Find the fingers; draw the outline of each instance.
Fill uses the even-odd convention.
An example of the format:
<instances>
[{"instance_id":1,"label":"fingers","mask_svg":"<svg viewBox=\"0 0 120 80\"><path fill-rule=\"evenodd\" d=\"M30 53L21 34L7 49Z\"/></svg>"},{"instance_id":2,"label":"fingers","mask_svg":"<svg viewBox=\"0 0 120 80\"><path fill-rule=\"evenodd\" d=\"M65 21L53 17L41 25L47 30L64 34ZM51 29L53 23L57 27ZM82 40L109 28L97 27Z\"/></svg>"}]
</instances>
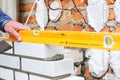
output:
<instances>
[{"instance_id":1,"label":"fingers","mask_svg":"<svg viewBox=\"0 0 120 80\"><path fill-rule=\"evenodd\" d=\"M17 32L20 30L30 30L30 27L24 25L16 21L10 20L12 21L10 21L7 23L6 24L4 27L4 30L14 37L16 39L18 40L16 41L21 41L21 37L19 33Z\"/></svg>"},{"instance_id":2,"label":"fingers","mask_svg":"<svg viewBox=\"0 0 120 80\"><path fill-rule=\"evenodd\" d=\"M13 30L10 32L10 36L11 35L19 42L23 41L22 40L21 36L19 35L17 31Z\"/></svg>"},{"instance_id":3,"label":"fingers","mask_svg":"<svg viewBox=\"0 0 120 80\"><path fill-rule=\"evenodd\" d=\"M22 25L17 27L16 25L13 29L12 27L13 31L10 33L17 41L21 42L22 40L22 39L19 33L17 32L20 30L30 30L30 28L26 26Z\"/></svg>"},{"instance_id":4,"label":"fingers","mask_svg":"<svg viewBox=\"0 0 120 80\"><path fill-rule=\"evenodd\" d=\"M12 32L11 35L13 35L16 39L17 41L21 42L22 40L21 36L18 34L18 31L21 30L30 30L30 28L26 26L22 25L23 26L17 27L17 29Z\"/></svg>"}]
</instances>

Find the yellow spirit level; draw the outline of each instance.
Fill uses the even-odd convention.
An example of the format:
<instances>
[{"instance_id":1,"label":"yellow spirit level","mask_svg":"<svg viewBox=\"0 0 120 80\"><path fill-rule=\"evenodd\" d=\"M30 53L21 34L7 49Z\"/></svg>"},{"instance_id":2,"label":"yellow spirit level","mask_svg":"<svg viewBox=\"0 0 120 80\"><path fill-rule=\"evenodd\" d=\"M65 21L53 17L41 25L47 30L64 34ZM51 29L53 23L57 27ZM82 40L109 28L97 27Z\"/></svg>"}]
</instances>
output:
<instances>
[{"instance_id":1,"label":"yellow spirit level","mask_svg":"<svg viewBox=\"0 0 120 80\"><path fill-rule=\"evenodd\" d=\"M99 49L112 50L120 50L120 33L116 33L104 32L87 32L71 31L51 31L47 30L43 31L39 30L23 30L19 31L19 33L20 34L22 38L22 42L38 43L43 44L49 44L53 45L66 46L70 47L85 48L95 48ZM16 41L15 40L11 35L8 40L12 41Z\"/></svg>"}]
</instances>

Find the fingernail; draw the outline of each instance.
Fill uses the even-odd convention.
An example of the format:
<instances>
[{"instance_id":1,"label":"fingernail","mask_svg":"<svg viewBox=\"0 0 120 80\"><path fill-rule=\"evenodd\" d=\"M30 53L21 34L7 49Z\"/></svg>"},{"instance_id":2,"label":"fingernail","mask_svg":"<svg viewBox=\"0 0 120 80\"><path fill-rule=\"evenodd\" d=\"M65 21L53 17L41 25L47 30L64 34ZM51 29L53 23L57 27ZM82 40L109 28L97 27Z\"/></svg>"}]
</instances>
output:
<instances>
[{"instance_id":1,"label":"fingernail","mask_svg":"<svg viewBox=\"0 0 120 80\"><path fill-rule=\"evenodd\" d=\"M20 36L17 40L20 42L21 41L21 37Z\"/></svg>"}]
</instances>

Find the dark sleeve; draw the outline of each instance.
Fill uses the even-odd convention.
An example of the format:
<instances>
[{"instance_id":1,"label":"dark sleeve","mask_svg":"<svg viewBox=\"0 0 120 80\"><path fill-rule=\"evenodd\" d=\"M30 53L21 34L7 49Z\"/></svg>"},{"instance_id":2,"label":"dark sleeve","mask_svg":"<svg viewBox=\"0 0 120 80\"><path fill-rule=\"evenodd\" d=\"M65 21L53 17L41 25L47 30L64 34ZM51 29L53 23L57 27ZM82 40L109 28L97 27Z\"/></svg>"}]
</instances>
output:
<instances>
[{"instance_id":1,"label":"dark sleeve","mask_svg":"<svg viewBox=\"0 0 120 80\"><path fill-rule=\"evenodd\" d=\"M0 30L4 31L5 33L4 28L5 24L11 20L12 20L9 16L0 10Z\"/></svg>"}]
</instances>

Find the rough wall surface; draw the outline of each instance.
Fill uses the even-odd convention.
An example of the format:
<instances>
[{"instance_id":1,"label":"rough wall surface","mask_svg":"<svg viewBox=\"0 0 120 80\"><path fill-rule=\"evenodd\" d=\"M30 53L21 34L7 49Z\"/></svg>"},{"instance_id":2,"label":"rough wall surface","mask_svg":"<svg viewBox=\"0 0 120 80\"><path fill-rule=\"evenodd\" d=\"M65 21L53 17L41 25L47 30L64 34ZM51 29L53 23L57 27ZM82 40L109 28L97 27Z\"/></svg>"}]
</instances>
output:
<instances>
[{"instance_id":1,"label":"rough wall surface","mask_svg":"<svg viewBox=\"0 0 120 80\"><path fill-rule=\"evenodd\" d=\"M87 0L74 0L75 3L77 7L82 14L82 15L76 10L75 6L72 1L73 0L60 0L63 8L61 17L59 19L57 22L53 22L49 20L48 25L47 24L46 29L48 29L53 30L53 29L57 30L61 30L76 31L83 31L81 30L88 31L96 31L90 27L92 26L85 25L85 22L86 21L88 24L87 15L86 9L87 5ZM105 0L107 3L109 11L109 15L106 16L109 16L107 24L101 31L109 31L107 32L111 31L111 28L114 27L115 27L115 30L119 27L116 27L117 26L112 24L113 22L112 23L110 22L115 20L114 10L113 9L114 5L113 7L115 1L113 0ZM20 15L20 22L24 23L25 22L29 12L30 12L30 11L32 7L32 3L35 1L33 0L23 0L25 1L20 1L20 8L19 10L21 14ZM34 27L38 26L36 22L36 18L35 13L37 5L33 8L35 9L33 10L29 20L28 23L28 25L32 26L30 27ZM53 0L45 0L46 2L47 8L49 9L48 3L50 5L52 1L55 1ZM83 16L84 18L83 20ZM85 19L85 20L84 22L84 19Z\"/></svg>"}]
</instances>

